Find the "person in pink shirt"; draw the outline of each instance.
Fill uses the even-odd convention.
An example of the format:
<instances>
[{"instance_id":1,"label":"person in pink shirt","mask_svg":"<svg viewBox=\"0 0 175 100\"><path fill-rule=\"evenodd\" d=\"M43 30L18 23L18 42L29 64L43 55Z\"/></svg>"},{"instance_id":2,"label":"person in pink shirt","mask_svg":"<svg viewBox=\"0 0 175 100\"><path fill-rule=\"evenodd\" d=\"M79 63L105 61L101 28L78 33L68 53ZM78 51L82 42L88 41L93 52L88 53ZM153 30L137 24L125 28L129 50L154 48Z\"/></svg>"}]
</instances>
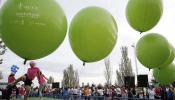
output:
<instances>
[{"instance_id":1,"label":"person in pink shirt","mask_svg":"<svg viewBox=\"0 0 175 100\"><path fill-rule=\"evenodd\" d=\"M12 84L16 81L15 77L15 73L11 72L11 73L8 77L8 84ZM16 85L12 86L11 88L7 89L7 100L11 100L10 99L12 92L16 87Z\"/></svg>"},{"instance_id":2,"label":"person in pink shirt","mask_svg":"<svg viewBox=\"0 0 175 100\"><path fill-rule=\"evenodd\" d=\"M21 99L23 99L25 94L25 90L24 85L23 83L19 89L19 94Z\"/></svg>"},{"instance_id":3,"label":"person in pink shirt","mask_svg":"<svg viewBox=\"0 0 175 100\"><path fill-rule=\"evenodd\" d=\"M39 95L41 100L42 100L42 93L45 89L46 85L47 85L46 80L48 80L48 78L46 78L44 74L43 75L41 71L40 70L40 74L38 78L39 84Z\"/></svg>"},{"instance_id":4,"label":"person in pink shirt","mask_svg":"<svg viewBox=\"0 0 175 100\"><path fill-rule=\"evenodd\" d=\"M14 72L13 74L12 72L8 77L8 84L11 84L15 82L16 81L15 76Z\"/></svg>"},{"instance_id":5,"label":"person in pink shirt","mask_svg":"<svg viewBox=\"0 0 175 100\"><path fill-rule=\"evenodd\" d=\"M15 100L16 98L16 89L13 89L12 92L12 100Z\"/></svg>"},{"instance_id":6,"label":"person in pink shirt","mask_svg":"<svg viewBox=\"0 0 175 100\"><path fill-rule=\"evenodd\" d=\"M27 73L19 78L13 83L9 85L9 87L13 87L12 86L17 84L18 82L23 81L25 86L26 93L24 97L24 100L28 100L27 99L31 91L31 87L32 81L33 81L35 77L39 77L40 73L39 75L40 71L40 69L36 67L36 63L33 61L31 61L30 64L30 69L29 67Z\"/></svg>"},{"instance_id":7,"label":"person in pink shirt","mask_svg":"<svg viewBox=\"0 0 175 100\"><path fill-rule=\"evenodd\" d=\"M15 76L15 75L17 72L19 68L20 67L15 66L17 65L12 65L11 68L11 72L9 76L8 77L8 85L12 84L16 81ZM14 85L10 88L9 89L7 85L6 89L7 87L7 93L6 97L7 95L6 99L9 100L10 100L10 98L12 95L13 97L12 92L15 93L14 91L18 90L17 89L16 85Z\"/></svg>"}]
</instances>

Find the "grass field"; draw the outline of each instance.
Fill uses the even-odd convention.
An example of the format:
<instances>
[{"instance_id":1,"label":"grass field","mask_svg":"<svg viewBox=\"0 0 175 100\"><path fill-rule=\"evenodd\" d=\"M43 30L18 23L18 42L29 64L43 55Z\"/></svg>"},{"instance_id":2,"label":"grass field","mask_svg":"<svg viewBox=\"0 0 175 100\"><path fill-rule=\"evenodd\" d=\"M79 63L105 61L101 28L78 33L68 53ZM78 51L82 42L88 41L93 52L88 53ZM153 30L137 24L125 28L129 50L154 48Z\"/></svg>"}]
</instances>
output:
<instances>
[{"instance_id":1,"label":"grass field","mask_svg":"<svg viewBox=\"0 0 175 100\"><path fill-rule=\"evenodd\" d=\"M47 98L43 98L43 100L57 100L59 99ZM30 98L27 100L40 100L40 98ZM20 100L19 98L18 100ZM59 100L61 100L60 98Z\"/></svg>"}]
</instances>

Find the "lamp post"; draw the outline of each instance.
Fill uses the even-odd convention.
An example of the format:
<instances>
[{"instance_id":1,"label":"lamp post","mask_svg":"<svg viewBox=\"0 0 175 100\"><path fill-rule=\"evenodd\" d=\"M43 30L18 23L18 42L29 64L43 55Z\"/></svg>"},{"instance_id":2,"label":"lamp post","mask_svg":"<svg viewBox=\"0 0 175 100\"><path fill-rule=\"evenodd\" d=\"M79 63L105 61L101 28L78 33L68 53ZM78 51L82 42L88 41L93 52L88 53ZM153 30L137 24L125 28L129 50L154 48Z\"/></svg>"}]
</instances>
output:
<instances>
[{"instance_id":1,"label":"lamp post","mask_svg":"<svg viewBox=\"0 0 175 100\"><path fill-rule=\"evenodd\" d=\"M131 47L133 47L134 53L134 57L136 70L136 75L138 75L138 68L137 64L136 51L135 44L132 44Z\"/></svg>"},{"instance_id":2,"label":"lamp post","mask_svg":"<svg viewBox=\"0 0 175 100\"><path fill-rule=\"evenodd\" d=\"M136 72L136 76L135 74L136 80L136 84L138 80L137 81L138 71L137 61L136 54L136 50L134 42L131 46L132 48L133 46L134 56L135 64Z\"/></svg>"}]
</instances>

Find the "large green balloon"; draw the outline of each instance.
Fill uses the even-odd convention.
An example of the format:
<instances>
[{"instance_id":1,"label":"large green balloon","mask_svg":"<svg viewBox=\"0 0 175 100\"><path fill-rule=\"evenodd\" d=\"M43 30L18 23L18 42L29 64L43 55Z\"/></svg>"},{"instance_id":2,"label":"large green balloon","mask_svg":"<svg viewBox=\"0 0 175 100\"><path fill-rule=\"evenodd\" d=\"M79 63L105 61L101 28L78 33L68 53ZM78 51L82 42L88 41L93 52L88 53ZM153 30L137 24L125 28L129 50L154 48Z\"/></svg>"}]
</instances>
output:
<instances>
[{"instance_id":1,"label":"large green balloon","mask_svg":"<svg viewBox=\"0 0 175 100\"><path fill-rule=\"evenodd\" d=\"M163 0L129 0L128 4L127 5L126 11L126 15L128 22L131 26L132 27L136 30L140 32L144 32L149 30L155 26L158 22L160 19L163 12L162 1Z\"/></svg>"},{"instance_id":2,"label":"large green balloon","mask_svg":"<svg viewBox=\"0 0 175 100\"><path fill-rule=\"evenodd\" d=\"M87 8L86 8L77 13L77 14L73 19L70 26L69 37L70 42L72 49L78 58L85 62L92 62L100 60L107 56L112 50L114 47L116 43L117 37L116 32L117 34L117 25L113 17L109 12L102 8L96 7L89 7Z\"/></svg>"},{"instance_id":3,"label":"large green balloon","mask_svg":"<svg viewBox=\"0 0 175 100\"><path fill-rule=\"evenodd\" d=\"M156 68L156 69L153 70L153 74L156 80L160 83L164 85L170 84L174 82L175 80L175 65L173 64L171 64L161 69Z\"/></svg>"},{"instance_id":4,"label":"large green balloon","mask_svg":"<svg viewBox=\"0 0 175 100\"><path fill-rule=\"evenodd\" d=\"M154 68L155 68L160 66L164 64L170 56L171 54L171 46L170 46L168 41L164 37L160 35L155 33L150 33L152 34L148 34L142 37L138 42L136 46L136 53L137 57L141 64L142 64L146 67L151 68L149 69Z\"/></svg>"},{"instance_id":5,"label":"large green balloon","mask_svg":"<svg viewBox=\"0 0 175 100\"><path fill-rule=\"evenodd\" d=\"M2 34L2 38L6 45L15 53L19 56L27 60L36 59L46 56L51 53L56 49L57 49L64 39L67 31L67 21L64 13L62 9L57 3L56 1L52 0L7 0L1 11L0 20L0 29Z\"/></svg>"}]
</instances>

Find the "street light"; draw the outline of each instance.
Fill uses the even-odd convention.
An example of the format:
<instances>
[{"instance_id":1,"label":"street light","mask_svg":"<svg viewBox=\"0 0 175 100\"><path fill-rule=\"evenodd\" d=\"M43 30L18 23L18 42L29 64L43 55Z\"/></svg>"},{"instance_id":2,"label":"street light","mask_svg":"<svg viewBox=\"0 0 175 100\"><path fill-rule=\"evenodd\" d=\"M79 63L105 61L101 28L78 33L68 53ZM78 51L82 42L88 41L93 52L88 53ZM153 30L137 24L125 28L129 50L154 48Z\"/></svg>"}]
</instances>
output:
<instances>
[{"instance_id":1,"label":"street light","mask_svg":"<svg viewBox=\"0 0 175 100\"><path fill-rule=\"evenodd\" d=\"M132 47L133 47L134 54L135 66L136 70L136 74L135 77L136 75L136 80L135 80L137 84L138 79L137 81L138 71L137 61L136 54L136 50L134 42L131 46Z\"/></svg>"},{"instance_id":2,"label":"street light","mask_svg":"<svg viewBox=\"0 0 175 100\"><path fill-rule=\"evenodd\" d=\"M137 64L136 51L135 44L134 43L130 46L133 47L134 53L135 64L136 70L136 75L138 75L138 68Z\"/></svg>"}]
</instances>

